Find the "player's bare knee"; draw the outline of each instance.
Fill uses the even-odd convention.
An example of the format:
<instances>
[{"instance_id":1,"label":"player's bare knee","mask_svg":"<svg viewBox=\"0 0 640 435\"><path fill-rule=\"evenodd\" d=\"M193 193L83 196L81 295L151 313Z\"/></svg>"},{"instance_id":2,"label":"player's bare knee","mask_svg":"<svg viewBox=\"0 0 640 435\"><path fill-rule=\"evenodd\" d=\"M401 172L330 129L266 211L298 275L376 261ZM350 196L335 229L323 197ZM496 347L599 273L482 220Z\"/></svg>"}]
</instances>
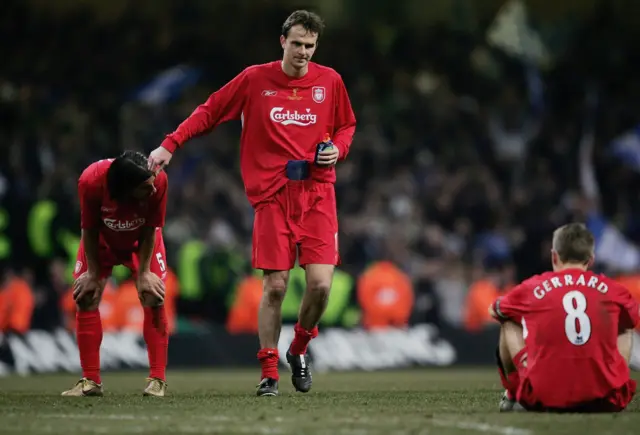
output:
<instances>
[{"instance_id":1,"label":"player's bare knee","mask_svg":"<svg viewBox=\"0 0 640 435\"><path fill-rule=\"evenodd\" d=\"M151 294L144 292L146 293L139 293L139 299L143 307L149 307L154 308L163 305L163 301L159 298Z\"/></svg>"},{"instance_id":2,"label":"player's bare knee","mask_svg":"<svg viewBox=\"0 0 640 435\"><path fill-rule=\"evenodd\" d=\"M522 326L512 321L506 321L501 325L500 338L500 352L503 362L512 360L525 346Z\"/></svg>"},{"instance_id":3,"label":"player's bare knee","mask_svg":"<svg viewBox=\"0 0 640 435\"><path fill-rule=\"evenodd\" d=\"M501 327L504 332L505 336L505 337L516 336L522 336L523 332L522 326L512 321L508 320L502 323Z\"/></svg>"},{"instance_id":4,"label":"player's bare knee","mask_svg":"<svg viewBox=\"0 0 640 435\"><path fill-rule=\"evenodd\" d=\"M281 286L270 287L264 286L264 294L266 298L268 305L273 306L277 306L281 305L284 299L286 292L286 288L280 287Z\"/></svg>"},{"instance_id":5,"label":"player's bare knee","mask_svg":"<svg viewBox=\"0 0 640 435\"><path fill-rule=\"evenodd\" d=\"M307 297L311 297L320 301L326 301L329 296L334 270L334 266L322 264L311 264L306 266Z\"/></svg>"},{"instance_id":6,"label":"player's bare knee","mask_svg":"<svg viewBox=\"0 0 640 435\"><path fill-rule=\"evenodd\" d=\"M281 305L285 297L288 279L288 271L275 271L269 272L265 271L263 283L263 291L269 305Z\"/></svg>"},{"instance_id":7,"label":"player's bare knee","mask_svg":"<svg viewBox=\"0 0 640 435\"><path fill-rule=\"evenodd\" d=\"M328 299L330 291L331 283L330 279L313 278L308 280L307 289L308 294L315 299L322 300Z\"/></svg>"},{"instance_id":8,"label":"player's bare knee","mask_svg":"<svg viewBox=\"0 0 640 435\"><path fill-rule=\"evenodd\" d=\"M89 297L84 297L76 301L76 305L77 311L81 312L85 312L94 311L98 309L99 305L99 299L95 299L91 296Z\"/></svg>"},{"instance_id":9,"label":"player's bare knee","mask_svg":"<svg viewBox=\"0 0 640 435\"><path fill-rule=\"evenodd\" d=\"M99 307L106 283L104 279L100 281L100 286L98 290L97 289L98 295L94 292L86 294L85 296L76 301L76 307L77 311L81 312L96 311Z\"/></svg>"}]
</instances>

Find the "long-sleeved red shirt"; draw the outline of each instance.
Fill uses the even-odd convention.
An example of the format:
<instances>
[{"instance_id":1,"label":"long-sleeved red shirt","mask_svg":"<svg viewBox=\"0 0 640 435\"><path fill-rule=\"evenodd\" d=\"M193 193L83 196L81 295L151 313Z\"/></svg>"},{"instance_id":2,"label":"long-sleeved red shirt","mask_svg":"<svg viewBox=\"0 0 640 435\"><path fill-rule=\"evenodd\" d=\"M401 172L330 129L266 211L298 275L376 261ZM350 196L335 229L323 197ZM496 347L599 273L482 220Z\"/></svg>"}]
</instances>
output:
<instances>
[{"instance_id":1,"label":"long-sleeved red shirt","mask_svg":"<svg viewBox=\"0 0 640 435\"><path fill-rule=\"evenodd\" d=\"M287 181L285 174L286 163L290 160L314 161L316 145L329 135L339 150L341 160L347 156L355 130L356 121L346 89L340 75L333 69L310 62L308 71L303 78L291 78L282 71L280 60L247 68L219 90L215 92L169 135L162 145L172 152L190 139L210 131L223 122L240 119L242 123L240 146L240 163L242 176L248 198L254 206L275 194ZM320 182L335 182L335 171L333 167L323 168L312 165L311 178Z\"/></svg>"}]
</instances>

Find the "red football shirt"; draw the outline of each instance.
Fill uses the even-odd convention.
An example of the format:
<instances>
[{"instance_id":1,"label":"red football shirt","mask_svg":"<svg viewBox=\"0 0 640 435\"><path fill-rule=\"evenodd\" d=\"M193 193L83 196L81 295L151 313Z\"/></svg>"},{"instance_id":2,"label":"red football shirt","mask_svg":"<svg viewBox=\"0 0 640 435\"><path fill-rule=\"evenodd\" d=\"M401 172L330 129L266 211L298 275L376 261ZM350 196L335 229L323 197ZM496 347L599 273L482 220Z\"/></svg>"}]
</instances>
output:
<instances>
[{"instance_id":1,"label":"red football shirt","mask_svg":"<svg viewBox=\"0 0 640 435\"><path fill-rule=\"evenodd\" d=\"M301 78L288 77L282 70L280 61L249 67L212 95L200 106L172 133L167 136L173 142L170 151L194 137L209 131L219 124L231 120L241 120L240 160L242 176L249 201L254 205L270 197L286 183L285 166L288 160L314 160L316 147L328 134L340 151L340 159L346 158L354 134L356 121L345 86L339 74L335 70L310 62L307 74ZM335 168L312 168L312 178L321 182L335 182Z\"/></svg>"},{"instance_id":2,"label":"red football shirt","mask_svg":"<svg viewBox=\"0 0 640 435\"><path fill-rule=\"evenodd\" d=\"M168 181L165 171L159 173L154 182L156 192L144 201L116 202L110 198L106 182L107 171L114 159L105 159L92 164L85 169L79 178L78 186L81 214L81 229L100 228L100 244L116 252L120 251L129 252L137 249L141 227L163 227L165 222Z\"/></svg>"},{"instance_id":3,"label":"red football shirt","mask_svg":"<svg viewBox=\"0 0 640 435\"><path fill-rule=\"evenodd\" d=\"M629 378L629 368L617 349L617 339L619 332L636 327L640 319L639 305L626 289L607 277L578 269L569 269L559 272L550 272L530 278L519 285L495 302L494 309L497 315L504 319L510 319L522 324L526 348L528 356L526 374L530 381L536 397L547 407L565 408L606 396L610 391L623 385Z\"/></svg>"}]
</instances>

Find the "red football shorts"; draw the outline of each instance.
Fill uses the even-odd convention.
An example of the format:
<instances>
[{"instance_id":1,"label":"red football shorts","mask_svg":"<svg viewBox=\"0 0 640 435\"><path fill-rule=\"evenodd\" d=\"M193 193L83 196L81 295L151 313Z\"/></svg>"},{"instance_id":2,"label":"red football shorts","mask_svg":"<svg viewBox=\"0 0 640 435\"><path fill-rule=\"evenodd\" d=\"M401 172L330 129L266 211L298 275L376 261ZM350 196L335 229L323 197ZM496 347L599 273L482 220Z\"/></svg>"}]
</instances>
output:
<instances>
[{"instance_id":1,"label":"red football shorts","mask_svg":"<svg viewBox=\"0 0 640 435\"><path fill-rule=\"evenodd\" d=\"M629 404L635 395L636 389L636 381L632 379L628 379L622 386L611 390L605 397L578 405L565 408L550 408L545 406L536 395L536 391L527 375L527 368L523 366L522 361L527 349L523 349L514 357L514 362L520 376L520 383L517 395L517 401L526 409L530 411L545 412L574 413L610 413L623 411ZM556 378L551 373L548 378L549 386L546 390L554 388L558 383Z\"/></svg>"},{"instance_id":2,"label":"red football shorts","mask_svg":"<svg viewBox=\"0 0 640 435\"><path fill-rule=\"evenodd\" d=\"M269 270L291 270L295 265L296 255L302 268L309 264L321 264L338 265L340 260L338 249L338 227L336 201L334 186L330 183L320 183L309 180L303 181L290 181L270 199L256 206L253 233L252 267L256 269Z\"/></svg>"},{"instance_id":3,"label":"red football shorts","mask_svg":"<svg viewBox=\"0 0 640 435\"><path fill-rule=\"evenodd\" d=\"M137 276L139 265L139 257L137 251L114 251L105 245L101 245L99 250L100 272L100 279L102 279L110 277L114 266L123 265L132 271L134 277ZM164 281L167 275L167 269L165 248L162 235L162 231L159 228L156 232L155 245L150 266L150 271L158 276ZM76 264L74 271L74 279L78 278L82 274L87 271L88 267L83 243L81 242L78 249Z\"/></svg>"}]
</instances>

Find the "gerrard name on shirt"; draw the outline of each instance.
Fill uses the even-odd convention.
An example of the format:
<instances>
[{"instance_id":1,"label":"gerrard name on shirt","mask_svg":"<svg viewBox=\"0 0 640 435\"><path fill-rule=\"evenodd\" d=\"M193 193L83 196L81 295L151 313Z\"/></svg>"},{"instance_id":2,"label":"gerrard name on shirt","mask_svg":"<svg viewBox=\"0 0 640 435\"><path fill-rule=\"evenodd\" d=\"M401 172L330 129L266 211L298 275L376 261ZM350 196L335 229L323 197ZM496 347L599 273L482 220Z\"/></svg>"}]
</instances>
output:
<instances>
[{"instance_id":1,"label":"gerrard name on shirt","mask_svg":"<svg viewBox=\"0 0 640 435\"><path fill-rule=\"evenodd\" d=\"M608 285L605 283L599 280L597 276L592 276L587 279L584 274L580 274L576 280L570 273L558 276L552 277L544 281L533 289L533 294L537 299L541 299L555 288L561 288L566 287L579 286L591 288L605 294L608 292Z\"/></svg>"}]
</instances>

